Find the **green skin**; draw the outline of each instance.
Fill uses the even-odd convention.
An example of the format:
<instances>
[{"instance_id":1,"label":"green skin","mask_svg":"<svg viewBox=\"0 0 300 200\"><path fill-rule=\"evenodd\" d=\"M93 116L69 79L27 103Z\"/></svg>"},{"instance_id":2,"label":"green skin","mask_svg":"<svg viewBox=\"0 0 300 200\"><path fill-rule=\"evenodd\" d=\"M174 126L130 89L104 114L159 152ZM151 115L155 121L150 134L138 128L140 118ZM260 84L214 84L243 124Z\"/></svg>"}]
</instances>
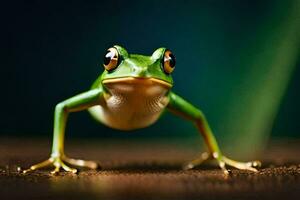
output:
<instances>
[{"instance_id":1,"label":"green skin","mask_svg":"<svg viewBox=\"0 0 300 200\"><path fill-rule=\"evenodd\" d=\"M132 54L128 54L126 50L123 47L115 45L120 57L124 60L117 66L116 70L110 71L105 70L94 83L90 90L70 98L58 104L55 109L54 126L54 132L52 152L50 158L45 161L32 166L28 169L23 171L25 173L44 167L53 166L54 170L50 173L57 173L62 169L76 174L77 169L69 167L69 164L74 166L85 167L95 169L98 167L97 163L90 161L79 160L66 157L64 151L64 142L65 130L68 114L72 112L76 112L86 110L94 106L103 105L102 103L106 101L106 97L110 95L110 92L103 82L109 80L120 80L124 78L130 77L143 80L146 79L155 79L166 83L166 85L170 85L170 87L165 95L168 103L163 110L169 111L174 114L178 115L193 122L201 133L208 148L208 152L202 153L200 157L190 162L183 166L183 169L191 169L209 159L215 159L225 174L228 174L227 165L240 169L249 170L256 172L256 167L260 166L260 161L242 162L234 161L224 156L221 152L215 137L202 111L200 110L184 99L170 90L173 85L173 80L171 74L166 74L162 68L162 61L166 48L158 48L151 56L147 56Z\"/></svg>"}]
</instances>

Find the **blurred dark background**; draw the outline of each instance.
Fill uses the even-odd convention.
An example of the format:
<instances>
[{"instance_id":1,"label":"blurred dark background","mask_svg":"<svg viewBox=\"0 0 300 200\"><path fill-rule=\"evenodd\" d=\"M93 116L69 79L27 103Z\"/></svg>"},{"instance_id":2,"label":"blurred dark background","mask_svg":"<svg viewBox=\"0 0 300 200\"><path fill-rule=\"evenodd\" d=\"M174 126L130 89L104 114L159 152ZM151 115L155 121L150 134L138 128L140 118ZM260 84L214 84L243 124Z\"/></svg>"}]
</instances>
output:
<instances>
[{"instance_id":1,"label":"blurred dark background","mask_svg":"<svg viewBox=\"0 0 300 200\"><path fill-rule=\"evenodd\" d=\"M150 55L157 47L166 46L176 54L177 64L173 77L175 81L174 91L201 108L206 115L217 136L221 141L245 145L245 140L251 146L270 137L287 137L300 138L300 96L299 92L300 80L299 37L299 1L261 0L242 1L236 0L219 1L215 0L197 1L155 1L125 1L111 0L90 2L80 1L73 2L51 1L11 1L1 5L1 35L2 41L1 58L1 126L0 133L4 136L35 136L52 137L53 111L57 103L78 93L88 90L93 81L103 72L102 57L106 49L115 44L123 45L130 53ZM133 131L140 134L125 134L98 124L91 119L86 111L70 115L66 134L71 137L175 137L199 137L191 123L167 114L156 124L146 129Z\"/></svg>"}]
</instances>

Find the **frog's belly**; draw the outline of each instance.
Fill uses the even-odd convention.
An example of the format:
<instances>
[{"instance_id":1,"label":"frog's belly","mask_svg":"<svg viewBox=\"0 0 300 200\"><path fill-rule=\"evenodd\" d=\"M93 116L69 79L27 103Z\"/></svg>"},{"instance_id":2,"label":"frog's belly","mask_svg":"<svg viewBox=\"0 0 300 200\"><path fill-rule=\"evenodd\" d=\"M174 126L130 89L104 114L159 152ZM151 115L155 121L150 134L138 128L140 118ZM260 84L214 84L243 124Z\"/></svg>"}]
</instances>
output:
<instances>
[{"instance_id":1,"label":"frog's belly","mask_svg":"<svg viewBox=\"0 0 300 200\"><path fill-rule=\"evenodd\" d=\"M156 84L149 85L139 84L125 84L127 83L119 84L121 83L107 86L110 93L109 97L105 99L105 103L93 107L89 109L90 113L97 119L104 124L108 126L116 129L125 130L131 130L146 127L150 125L156 121L168 103L168 99L166 95L168 89L160 85Z\"/></svg>"}]
</instances>

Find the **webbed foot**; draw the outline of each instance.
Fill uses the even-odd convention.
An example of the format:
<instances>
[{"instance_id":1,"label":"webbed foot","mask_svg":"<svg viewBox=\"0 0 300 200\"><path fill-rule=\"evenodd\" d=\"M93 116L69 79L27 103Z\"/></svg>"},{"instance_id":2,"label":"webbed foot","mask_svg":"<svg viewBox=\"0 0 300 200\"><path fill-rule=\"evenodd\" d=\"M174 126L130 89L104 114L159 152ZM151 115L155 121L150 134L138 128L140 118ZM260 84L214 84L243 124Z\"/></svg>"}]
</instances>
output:
<instances>
[{"instance_id":1,"label":"webbed foot","mask_svg":"<svg viewBox=\"0 0 300 200\"><path fill-rule=\"evenodd\" d=\"M54 170L50 172L52 173L50 174L57 174L62 169L68 172L70 172L74 174L75 174L79 171L77 169L69 167L66 163L67 163L74 166L82 167L86 167L92 169L96 169L98 168L98 164L97 163L92 161L88 161L73 159L72 159L65 156L61 157L51 157L45 161L42 162L31 166L29 169L25 170L23 170L23 173L27 173L30 172L43 168L50 167L54 167Z\"/></svg>"},{"instance_id":2,"label":"webbed foot","mask_svg":"<svg viewBox=\"0 0 300 200\"><path fill-rule=\"evenodd\" d=\"M261 165L261 162L259 161L241 162L230 159L225 156L220 156L216 153L211 154L207 153L203 153L200 157L194 160L183 166L183 169L186 170L191 169L201 164L205 161L213 158L217 161L220 168L221 168L225 175L227 175L230 173L229 172L226 167L226 165L239 169L244 170L248 170L254 172L258 172L257 167L258 169Z\"/></svg>"}]
</instances>

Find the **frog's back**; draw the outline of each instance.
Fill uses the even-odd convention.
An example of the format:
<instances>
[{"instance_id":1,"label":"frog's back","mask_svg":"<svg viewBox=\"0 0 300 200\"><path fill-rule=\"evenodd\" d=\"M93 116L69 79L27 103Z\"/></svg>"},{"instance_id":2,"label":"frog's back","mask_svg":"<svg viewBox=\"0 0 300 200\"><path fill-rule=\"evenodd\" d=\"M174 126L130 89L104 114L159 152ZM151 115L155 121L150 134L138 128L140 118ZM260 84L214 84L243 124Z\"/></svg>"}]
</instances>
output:
<instances>
[{"instance_id":1,"label":"frog's back","mask_svg":"<svg viewBox=\"0 0 300 200\"><path fill-rule=\"evenodd\" d=\"M155 122L159 117L168 103L168 88L150 78L125 78L118 81L105 84L105 88L108 92L104 96L104 100L100 104L89 109L89 111L95 119L108 126L116 129L125 130L131 130L146 127Z\"/></svg>"}]
</instances>

